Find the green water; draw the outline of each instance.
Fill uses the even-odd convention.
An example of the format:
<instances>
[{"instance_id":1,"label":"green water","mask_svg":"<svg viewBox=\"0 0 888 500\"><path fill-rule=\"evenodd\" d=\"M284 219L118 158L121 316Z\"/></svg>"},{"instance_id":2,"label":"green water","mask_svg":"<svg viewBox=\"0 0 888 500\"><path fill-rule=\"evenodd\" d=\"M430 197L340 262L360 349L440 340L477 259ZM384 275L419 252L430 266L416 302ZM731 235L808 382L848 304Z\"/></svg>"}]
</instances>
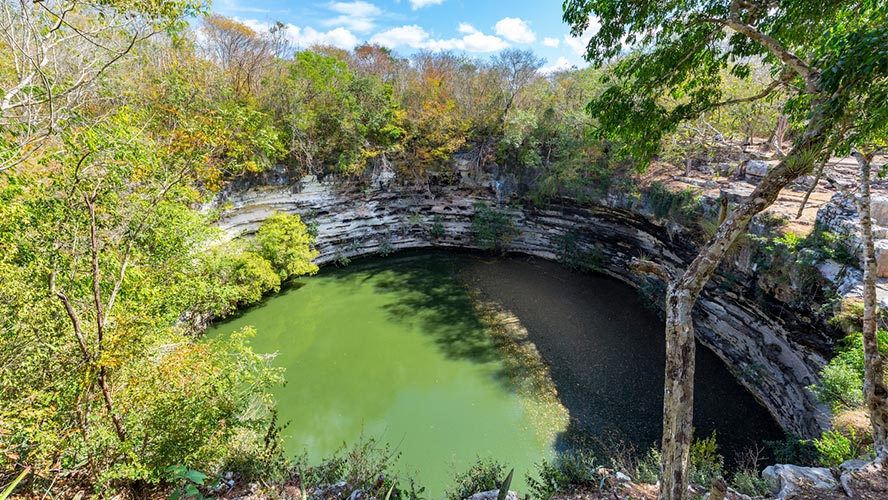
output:
<instances>
[{"instance_id":1,"label":"green water","mask_svg":"<svg viewBox=\"0 0 888 500\"><path fill-rule=\"evenodd\" d=\"M361 262L342 269L327 268L231 321L218 326L210 334L221 335L251 324L259 331L253 343L256 352L278 353L274 363L286 369L287 385L276 391L280 421L290 423L284 430L286 451L293 456L305 451L311 464L331 455L342 446L369 436L388 443L400 453L399 470L426 487L428 498L439 499L456 472L465 470L479 457L491 457L516 469L513 487L524 491L524 477L541 459L553 457L556 437L567 427L564 410L549 408L532 395L517 393L486 328L476 312L470 293L458 276L467 257L436 253Z\"/></svg>"}]
</instances>

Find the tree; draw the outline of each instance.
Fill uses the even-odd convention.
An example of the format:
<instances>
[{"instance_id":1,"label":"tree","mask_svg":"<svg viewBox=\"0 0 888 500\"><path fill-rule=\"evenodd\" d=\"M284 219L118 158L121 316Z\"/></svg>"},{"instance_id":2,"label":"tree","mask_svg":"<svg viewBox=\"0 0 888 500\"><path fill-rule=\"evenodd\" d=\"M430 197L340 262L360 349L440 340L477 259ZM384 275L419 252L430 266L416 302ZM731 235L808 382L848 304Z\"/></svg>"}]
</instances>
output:
<instances>
[{"instance_id":1,"label":"tree","mask_svg":"<svg viewBox=\"0 0 888 500\"><path fill-rule=\"evenodd\" d=\"M215 234L205 216L192 209L218 172L205 168L211 158L219 170L250 164L246 151L231 157L224 127L215 122L178 121L122 106L98 123L86 120L73 123L60 138L63 146L39 157L39 163L5 172L1 181L0 276L4 283L0 329L2 419L11 433L2 437L5 450L13 450L23 462L49 472L57 461L67 467L85 461L92 480L162 480L162 467L188 459L196 465L216 463L228 450L220 443L242 431L258 433L268 414L247 415L247 409L263 399L277 377L264 358L255 356L246 346L226 351L224 344L198 345L187 335L183 312L212 308L214 291L236 280L262 286L279 284L279 278L269 263L257 255L215 273L202 256ZM189 412L189 417L174 423L167 418L173 408ZM234 303L245 300L241 295L227 296ZM236 291L253 293L253 288Z\"/></svg>"},{"instance_id":2,"label":"tree","mask_svg":"<svg viewBox=\"0 0 888 500\"><path fill-rule=\"evenodd\" d=\"M877 459L881 461L888 459L888 386L885 382L882 356L879 350L876 287L877 270L872 223L870 189L872 152L855 151L854 155L860 167L860 181L859 214L861 222L863 242L863 252L862 265L864 273L863 299L864 303L862 335L864 350L864 382L863 386L864 400L869 411L873 430L873 439L874 449Z\"/></svg>"},{"instance_id":3,"label":"tree","mask_svg":"<svg viewBox=\"0 0 888 500\"><path fill-rule=\"evenodd\" d=\"M505 105L501 117L501 121L505 121L509 111L519 98L522 91L534 78L538 76L537 71L544 64L545 60L537 56L530 50L506 49L495 57L493 63L495 70L500 74L502 89L506 97Z\"/></svg>"},{"instance_id":4,"label":"tree","mask_svg":"<svg viewBox=\"0 0 888 500\"><path fill-rule=\"evenodd\" d=\"M0 65L0 170L8 169L25 161L39 151L44 144L55 136L79 110L93 103L97 98L96 88L107 70L130 53L136 45L160 32L182 30L187 24L186 17L202 13L205 7L203 0L138 0L134 1L110 0L100 2L47 0L39 1L3 0L0 6Z\"/></svg>"},{"instance_id":5,"label":"tree","mask_svg":"<svg viewBox=\"0 0 888 500\"><path fill-rule=\"evenodd\" d=\"M271 65L276 52L282 52L283 38L277 35L283 34L282 27L278 24L268 33L260 34L242 23L220 15L204 17L202 30L206 37L206 44L209 54L221 67L227 76L229 85L236 95L242 97L257 93L266 69Z\"/></svg>"},{"instance_id":6,"label":"tree","mask_svg":"<svg viewBox=\"0 0 888 500\"><path fill-rule=\"evenodd\" d=\"M666 304L666 361L660 499L680 499L686 497L693 407L694 345L693 304L732 244L744 233L753 216L772 204L783 187L805 173L826 153L837 121L843 118L850 94L865 92L888 73L888 58L879 55L888 41L885 3L870 0L809 2L758 0L682 1L665 4L655 1L565 0L564 17L576 37L588 32L594 15L601 26L587 44L586 58L600 65L609 62L628 46L632 51L615 62L609 88L587 106L598 122L597 136L621 140L621 154L635 157L643 167L657 154L663 134L672 131L681 122L715 108L763 99L785 85L795 94L785 108L804 129L790 151L745 200L731 212L683 273L677 274L651 262L635 262L639 270L653 272L668 282ZM744 98L723 100L719 76L725 68L738 77L748 76L750 59L757 59L770 66L773 82ZM662 101L665 94L676 101L668 106ZM858 116L853 119L869 123L871 116Z\"/></svg>"}]
</instances>

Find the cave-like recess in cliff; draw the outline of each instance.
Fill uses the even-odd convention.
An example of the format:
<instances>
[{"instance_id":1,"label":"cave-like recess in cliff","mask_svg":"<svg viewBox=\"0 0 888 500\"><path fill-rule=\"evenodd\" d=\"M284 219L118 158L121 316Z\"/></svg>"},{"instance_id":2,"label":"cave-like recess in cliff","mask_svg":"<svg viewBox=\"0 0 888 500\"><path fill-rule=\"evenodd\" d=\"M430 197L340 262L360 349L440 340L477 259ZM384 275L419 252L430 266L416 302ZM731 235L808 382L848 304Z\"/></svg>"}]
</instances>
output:
<instances>
[{"instance_id":1,"label":"cave-like recess in cliff","mask_svg":"<svg viewBox=\"0 0 888 500\"><path fill-rule=\"evenodd\" d=\"M247 325L257 326L256 351L278 353L275 363L286 368L287 385L276 390L288 453L306 452L316 461L334 452L343 443L369 436L390 443L401 455L401 467L437 495L456 471L464 470L478 457L491 458L515 467L520 479L536 462L570 448L595 447L598 440L619 440L643 450L657 443L660 431L664 356L663 326L657 314L645 307L634 288L602 275L575 272L557 264L525 256L495 257L473 253L425 250L400 253L390 257L361 259L344 268L324 267L318 276L298 280L289 289L209 332L218 336ZM699 436L716 432L721 451L731 463L735 454L766 439L781 439L782 432L769 414L734 378L711 351L698 345L695 427ZM490 341L488 326L477 313L478 301L497 303L517 317L548 366L561 406L516 390L503 361L503 351Z\"/></svg>"}]
</instances>

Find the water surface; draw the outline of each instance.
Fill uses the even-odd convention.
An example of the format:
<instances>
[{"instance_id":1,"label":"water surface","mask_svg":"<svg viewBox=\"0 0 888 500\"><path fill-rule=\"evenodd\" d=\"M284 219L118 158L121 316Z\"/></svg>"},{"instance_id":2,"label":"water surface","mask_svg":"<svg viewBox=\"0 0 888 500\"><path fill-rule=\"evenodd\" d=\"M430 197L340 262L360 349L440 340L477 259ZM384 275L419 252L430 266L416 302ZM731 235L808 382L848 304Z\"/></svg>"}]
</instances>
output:
<instances>
[{"instance_id":1,"label":"water surface","mask_svg":"<svg viewBox=\"0 0 888 500\"><path fill-rule=\"evenodd\" d=\"M400 454L401 471L427 487L428 498L439 498L455 473L467 469L477 457L490 457L517 469L515 486L522 490L524 473L534 471L533 464L560 451L602 439L623 441L643 450L656 443L660 433L664 355L663 326L655 314L644 309L635 291L619 282L599 275L575 273L552 263L524 257L499 258L451 252L416 252L380 259L364 259L344 268L323 268L318 276L299 280L295 286L215 329L218 335L252 324L259 331L253 343L257 352L277 352L276 365L286 368L287 386L276 390L281 422L287 422L285 447L293 455L305 451L313 463L364 436L387 442ZM698 346L696 425L699 435L716 430L719 444L729 455L761 440L781 438L779 428L710 351ZM478 299L495 301L514 313L551 367L551 376L563 406L518 389L476 306Z\"/></svg>"}]
</instances>

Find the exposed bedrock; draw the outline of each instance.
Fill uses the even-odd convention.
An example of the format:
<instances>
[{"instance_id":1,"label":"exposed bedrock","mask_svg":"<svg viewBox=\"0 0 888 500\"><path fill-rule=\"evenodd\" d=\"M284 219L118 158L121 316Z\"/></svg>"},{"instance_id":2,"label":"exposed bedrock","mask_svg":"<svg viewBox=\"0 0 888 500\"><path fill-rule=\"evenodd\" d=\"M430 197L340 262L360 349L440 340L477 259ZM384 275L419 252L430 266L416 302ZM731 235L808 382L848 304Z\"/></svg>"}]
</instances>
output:
<instances>
[{"instance_id":1,"label":"exposed bedrock","mask_svg":"<svg viewBox=\"0 0 888 500\"><path fill-rule=\"evenodd\" d=\"M309 176L292 185L264 186L226 193L217 200L217 207L222 209L218 225L229 238L253 234L261 221L276 211L300 214L306 222L317 226L318 264L408 248L440 247L477 248L471 222L477 202L497 203L497 196L491 189L442 188L433 196L408 187L379 187L371 189L319 181ZM697 305L696 328L698 339L717 354L786 431L805 437L817 436L829 424L827 412L804 387L817 381L819 370L825 363L832 341L807 314L774 299L756 300L742 280L715 279L704 291ZM664 227L633 211L596 204L579 204L569 199L542 207L519 203L498 205L510 213L519 232L508 248L512 251L557 261L567 236L579 249L593 250L599 256L601 271L633 286L651 288L649 278L634 273L626 266L631 257L642 256L683 269L696 253L695 247L673 229Z\"/></svg>"}]
</instances>

